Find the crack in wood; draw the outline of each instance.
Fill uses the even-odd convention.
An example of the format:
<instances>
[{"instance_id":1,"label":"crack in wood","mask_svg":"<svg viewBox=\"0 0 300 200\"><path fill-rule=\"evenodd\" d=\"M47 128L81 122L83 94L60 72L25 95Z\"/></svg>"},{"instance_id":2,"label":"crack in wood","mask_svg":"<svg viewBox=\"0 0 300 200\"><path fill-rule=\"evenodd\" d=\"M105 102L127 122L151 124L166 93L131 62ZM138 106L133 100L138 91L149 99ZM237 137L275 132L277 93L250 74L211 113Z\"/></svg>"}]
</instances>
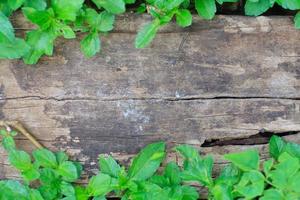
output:
<instances>
[{"instance_id":1,"label":"crack in wood","mask_svg":"<svg viewBox=\"0 0 300 200\"><path fill-rule=\"evenodd\" d=\"M296 134L300 133L300 131L290 131L277 133L268 131L264 130L266 129L261 129L258 134L253 135L245 137L234 138L230 138L214 139L205 140L201 146L202 147L210 147L221 146L240 145L257 145L268 144L268 143L270 139L273 135L282 136L296 135Z\"/></svg>"},{"instance_id":2,"label":"crack in wood","mask_svg":"<svg viewBox=\"0 0 300 200\"><path fill-rule=\"evenodd\" d=\"M29 95L31 96L8 97L0 97L0 100L4 101L13 100L17 100L21 99L28 100L44 100L65 101L141 101L145 100L145 101L149 100L164 101L183 101L204 100L214 100L235 99L240 100L247 99L262 99L283 100L300 100L300 97L289 97L279 96L275 97L269 96L220 96L204 97L196 96L174 97L106 97L101 98L81 97L65 97L61 98L55 97L49 97L34 95Z\"/></svg>"}]
</instances>

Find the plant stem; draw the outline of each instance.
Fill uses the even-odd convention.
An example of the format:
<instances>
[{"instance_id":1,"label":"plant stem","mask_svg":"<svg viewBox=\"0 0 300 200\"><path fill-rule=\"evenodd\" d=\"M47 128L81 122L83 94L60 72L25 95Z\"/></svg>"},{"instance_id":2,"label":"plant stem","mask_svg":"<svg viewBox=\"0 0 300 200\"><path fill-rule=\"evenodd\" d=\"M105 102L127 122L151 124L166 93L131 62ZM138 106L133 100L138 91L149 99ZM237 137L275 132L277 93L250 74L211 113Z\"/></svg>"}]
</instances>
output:
<instances>
[{"instance_id":1,"label":"plant stem","mask_svg":"<svg viewBox=\"0 0 300 200\"><path fill-rule=\"evenodd\" d=\"M0 119L0 128L1 126L4 127L11 127L13 128L22 134L29 140L38 148L40 149L44 147L33 137L31 133L29 133L23 125L18 121L1 121Z\"/></svg>"}]
</instances>

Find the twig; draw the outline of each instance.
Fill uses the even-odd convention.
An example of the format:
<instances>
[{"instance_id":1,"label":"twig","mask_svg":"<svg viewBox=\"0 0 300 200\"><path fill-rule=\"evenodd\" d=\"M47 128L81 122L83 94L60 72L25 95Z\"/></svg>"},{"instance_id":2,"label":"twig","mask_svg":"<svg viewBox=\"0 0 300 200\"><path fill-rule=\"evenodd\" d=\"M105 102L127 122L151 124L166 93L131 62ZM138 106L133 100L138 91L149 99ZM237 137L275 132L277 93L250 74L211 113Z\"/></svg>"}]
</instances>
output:
<instances>
[{"instance_id":1,"label":"twig","mask_svg":"<svg viewBox=\"0 0 300 200\"><path fill-rule=\"evenodd\" d=\"M4 127L11 127L13 128L22 134L29 140L38 148L40 149L43 148L43 147L26 129L19 121L1 121L0 119L0 128L1 126Z\"/></svg>"}]
</instances>

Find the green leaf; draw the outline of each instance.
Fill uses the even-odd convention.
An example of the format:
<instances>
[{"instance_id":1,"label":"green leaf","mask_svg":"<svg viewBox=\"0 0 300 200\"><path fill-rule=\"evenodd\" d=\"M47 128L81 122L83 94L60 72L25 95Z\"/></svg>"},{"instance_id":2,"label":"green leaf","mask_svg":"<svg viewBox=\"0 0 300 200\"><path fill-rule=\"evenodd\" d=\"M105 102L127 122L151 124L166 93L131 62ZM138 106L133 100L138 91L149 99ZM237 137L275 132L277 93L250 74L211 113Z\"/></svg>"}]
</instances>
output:
<instances>
[{"instance_id":1,"label":"green leaf","mask_svg":"<svg viewBox=\"0 0 300 200\"><path fill-rule=\"evenodd\" d=\"M9 5L8 2L10 0L1 0L0 3L0 13L2 12L6 17L7 15L7 17L11 15L13 11Z\"/></svg>"},{"instance_id":2,"label":"green leaf","mask_svg":"<svg viewBox=\"0 0 300 200\"><path fill-rule=\"evenodd\" d=\"M283 193L279 190L272 188L271 189L265 190L262 197L258 200L285 200Z\"/></svg>"},{"instance_id":3,"label":"green leaf","mask_svg":"<svg viewBox=\"0 0 300 200\"><path fill-rule=\"evenodd\" d=\"M101 45L101 43L97 32L92 32L90 33L84 37L84 39L80 42L81 50L86 57L88 58L93 56L100 51Z\"/></svg>"},{"instance_id":4,"label":"green leaf","mask_svg":"<svg viewBox=\"0 0 300 200\"><path fill-rule=\"evenodd\" d=\"M176 12L176 21L179 26L183 27L190 26L192 23L192 16L189 10L185 9L178 9L178 12Z\"/></svg>"},{"instance_id":5,"label":"green leaf","mask_svg":"<svg viewBox=\"0 0 300 200\"><path fill-rule=\"evenodd\" d=\"M143 48L150 44L151 42L154 38L160 26L159 21L156 20L152 22L145 25L139 30L137 35L135 39L135 47L138 48Z\"/></svg>"},{"instance_id":6,"label":"green leaf","mask_svg":"<svg viewBox=\"0 0 300 200\"><path fill-rule=\"evenodd\" d=\"M241 172L235 165L231 164L226 166L222 169L222 170L219 177L217 178L215 182L218 184L234 185L235 184L239 181L241 176Z\"/></svg>"},{"instance_id":7,"label":"green leaf","mask_svg":"<svg viewBox=\"0 0 300 200\"><path fill-rule=\"evenodd\" d=\"M20 58L25 55L27 55L30 50L30 48L26 42L22 39L16 38L11 42L10 41L4 42L0 42L0 58L9 59L13 59ZM0 39L1 41L1 37Z\"/></svg>"},{"instance_id":8,"label":"green leaf","mask_svg":"<svg viewBox=\"0 0 300 200\"><path fill-rule=\"evenodd\" d=\"M203 17L205 19L212 19L215 15L216 11L216 7L215 0L195 0L195 7L197 11L199 16Z\"/></svg>"},{"instance_id":9,"label":"green leaf","mask_svg":"<svg viewBox=\"0 0 300 200\"><path fill-rule=\"evenodd\" d=\"M200 160L195 159L187 162L186 163L184 167L184 170L181 175L181 178L186 181L197 181L202 184L209 187L213 184L212 175L213 160L211 156L207 156Z\"/></svg>"},{"instance_id":10,"label":"green leaf","mask_svg":"<svg viewBox=\"0 0 300 200\"><path fill-rule=\"evenodd\" d=\"M145 148L141 150L139 154L134 158L132 163L128 171L128 175L130 179L140 181L145 180L153 175L159 167L165 156L165 143L161 142L157 142L146 146Z\"/></svg>"},{"instance_id":11,"label":"green leaf","mask_svg":"<svg viewBox=\"0 0 300 200\"><path fill-rule=\"evenodd\" d=\"M78 186L76 186L75 189L75 195L77 200L88 200L89 198L89 196L87 192L84 187Z\"/></svg>"},{"instance_id":12,"label":"green leaf","mask_svg":"<svg viewBox=\"0 0 300 200\"><path fill-rule=\"evenodd\" d=\"M300 145L298 144L287 142L289 143L286 143L284 150L284 152L286 152L293 156L298 158L299 160L300 158Z\"/></svg>"},{"instance_id":13,"label":"green leaf","mask_svg":"<svg viewBox=\"0 0 300 200\"><path fill-rule=\"evenodd\" d=\"M296 174L300 167L299 160L296 158L291 156L287 153L283 153L279 156L278 161L280 162L276 165L275 166L275 170L272 170L269 174L269 176L272 181L272 185L280 189L286 189L290 188L289 178L290 180Z\"/></svg>"},{"instance_id":14,"label":"green leaf","mask_svg":"<svg viewBox=\"0 0 300 200\"><path fill-rule=\"evenodd\" d=\"M231 200L233 199L230 189L227 185L223 184L219 184L215 185L212 189L211 193L212 193L214 197L214 200Z\"/></svg>"},{"instance_id":15,"label":"green leaf","mask_svg":"<svg viewBox=\"0 0 300 200\"><path fill-rule=\"evenodd\" d=\"M55 168L59 165L58 164L54 153L53 153L47 149L38 149L34 151L33 150L33 154L32 152L34 158L40 165L44 167Z\"/></svg>"},{"instance_id":16,"label":"green leaf","mask_svg":"<svg viewBox=\"0 0 300 200\"><path fill-rule=\"evenodd\" d=\"M8 151L15 149L16 145L15 147L15 143L13 137L9 136L5 136L4 138L3 136L2 143L2 144L5 150Z\"/></svg>"},{"instance_id":17,"label":"green leaf","mask_svg":"<svg viewBox=\"0 0 300 200\"><path fill-rule=\"evenodd\" d=\"M34 189L30 189L29 193L30 195L30 200L44 200L42 196L38 190Z\"/></svg>"},{"instance_id":18,"label":"green leaf","mask_svg":"<svg viewBox=\"0 0 300 200\"><path fill-rule=\"evenodd\" d=\"M199 154L198 150L193 147L189 145L180 145L176 147L175 150L181 154L184 158L188 160L192 160L194 159L199 160L201 159Z\"/></svg>"},{"instance_id":19,"label":"green leaf","mask_svg":"<svg viewBox=\"0 0 300 200\"><path fill-rule=\"evenodd\" d=\"M77 13L81 8L83 4L84 0L71 0L73 1L67 0L52 0L51 3L53 9L59 19L64 20L75 21Z\"/></svg>"},{"instance_id":20,"label":"green leaf","mask_svg":"<svg viewBox=\"0 0 300 200\"><path fill-rule=\"evenodd\" d=\"M179 185L181 181L180 174L180 170L178 166L175 162L169 162L165 168L164 172L164 176L168 178L171 185Z\"/></svg>"},{"instance_id":21,"label":"green leaf","mask_svg":"<svg viewBox=\"0 0 300 200\"><path fill-rule=\"evenodd\" d=\"M31 46L31 50L24 56L24 62L27 64L35 64L43 54L50 55L48 56L52 55L53 51L53 45L55 37L52 33L44 31L38 30L34 30L27 33L26 38L27 43Z\"/></svg>"},{"instance_id":22,"label":"green leaf","mask_svg":"<svg viewBox=\"0 0 300 200\"><path fill-rule=\"evenodd\" d=\"M55 170L50 168L44 168L40 170L40 180L43 185L44 185L53 186L51 187L59 186L60 182L61 181L59 176Z\"/></svg>"},{"instance_id":23,"label":"green leaf","mask_svg":"<svg viewBox=\"0 0 300 200\"><path fill-rule=\"evenodd\" d=\"M61 193L66 196L68 197L70 196L74 196L75 194L75 190L73 186L71 186L73 185L67 182L63 181L62 181L60 185Z\"/></svg>"},{"instance_id":24,"label":"green leaf","mask_svg":"<svg viewBox=\"0 0 300 200\"><path fill-rule=\"evenodd\" d=\"M269 174L273 166L274 162L274 160L272 159L270 159L266 161L263 163L263 170L266 176L268 177Z\"/></svg>"},{"instance_id":25,"label":"green leaf","mask_svg":"<svg viewBox=\"0 0 300 200\"><path fill-rule=\"evenodd\" d=\"M0 13L0 42L1 40L2 42L1 37L4 37L6 41L7 40L11 42L13 42L15 38L14 34L14 30L8 18L1 12ZM3 53L0 51L1 52L0 55Z\"/></svg>"},{"instance_id":26,"label":"green leaf","mask_svg":"<svg viewBox=\"0 0 300 200\"><path fill-rule=\"evenodd\" d=\"M101 196L105 195L112 190L111 184L112 178L108 175L100 173L97 175L92 177L89 182L87 188L87 190L90 196Z\"/></svg>"},{"instance_id":27,"label":"green leaf","mask_svg":"<svg viewBox=\"0 0 300 200\"><path fill-rule=\"evenodd\" d=\"M16 10L22 6L22 4L26 1L24 0L9 0L8 3L8 4L12 10Z\"/></svg>"},{"instance_id":28,"label":"green leaf","mask_svg":"<svg viewBox=\"0 0 300 200\"><path fill-rule=\"evenodd\" d=\"M300 9L300 1L298 0L276 0L276 3L280 5L281 6L286 9L295 10Z\"/></svg>"},{"instance_id":29,"label":"green leaf","mask_svg":"<svg viewBox=\"0 0 300 200\"><path fill-rule=\"evenodd\" d=\"M199 199L199 195L198 191L193 187L184 185L182 187L181 185L182 195L182 199L180 200L195 200Z\"/></svg>"},{"instance_id":30,"label":"green leaf","mask_svg":"<svg viewBox=\"0 0 300 200\"><path fill-rule=\"evenodd\" d=\"M136 1L137 0L124 0L125 4L134 4Z\"/></svg>"},{"instance_id":31,"label":"green leaf","mask_svg":"<svg viewBox=\"0 0 300 200\"><path fill-rule=\"evenodd\" d=\"M26 17L29 20L33 23L37 25L43 30L45 30L49 28L52 24L52 20L53 20L50 12L46 11L37 10L33 8L29 7L23 7L22 9L23 13Z\"/></svg>"},{"instance_id":32,"label":"green leaf","mask_svg":"<svg viewBox=\"0 0 300 200\"><path fill-rule=\"evenodd\" d=\"M8 155L9 161L11 165L12 165L19 170L24 171L26 171L32 168L33 165L32 165L30 156L26 152L17 150L11 150Z\"/></svg>"},{"instance_id":33,"label":"green leaf","mask_svg":"<svg viewBox=\"0 0 300 200\"><path fill-rule=\"evenodd\" d=\"M240 181L236 186L235 189L239 194L243 196L247 199L252 199L259 196L263 193L265 185L264 180L264 176L258 171L251 171L243 174Z\"/></svg>"},{"instance_id":34,"label":"green leaf","mask_svg":"<svg viewBox=\"0 0 300 200\"><path fill-rule=\"evenodd\" d=\"M168 11L173 10L175 8L179 7L181 3L183 3L184 0L166 0L164 1L163 2L163 8L167 10ZM157 2L159 2L158 0Z\"/></svg>"},{"instance_id":35,"label":"green leaf","mask_svg":"<svg viewBox=\"0 0 300 200\"><path fill-rule=\"evenodd\" d=\"M3 200L29 200L29 194L26 188L22 184L17 181L11 180L8 180L4 181L0 181L0 199Z\"/></svg>"},{"instance_id":36,"label":"green leaf","mask_svg":"<svg viewBox=\"0 0 300 200\"><path fill-rule=\"evenodd\" d=\"M75 181L78 177L77 169L75 165L70 161L66 161L64 162L59 165L57 170L58 174L62 176L64 180L68 181L72 182L70 181Z\"/></svg>"},{"instance_id":37,"label":"green leaf","mask_svg":"<svg viewBox=\"0 0 300 200\"><path fill-rule=\"evenodd\" d=\"M234 2L238 2L238 0L216 0L218 3L222 5L224 3L230 2L230 3ZM259 0L257 0L257 1L258 1Z\"/></svg>"},{"instance_id":38,"label":"green leaf","mask_svg":"<svg viewBox=\"0 0 300 200\"><path fill-rule=\"evenodd\" d=\"M100 19L98 24L97 25L97 29L102 32L112 31L111 30L113 29L113 25L115 20L115 16L112 14L106 11L104 11L100 13L99 16Z\"/></svg>"},{"instance_id":39,"label":"green leaf","mask_svg":"<svg viewBox=\"0 0 300 200\"><path fill-rule=\"evenodd\" d=\"M225 159L230 161L242 170L247 171L254 170L258 170L259 166L259 155L257 150L248 150L238 153L234 153L228 154L224 156Z\"/></svg>"},{"instance_id":40,"label":"green leaf","mask_svg":"<svg viewBox=\"0 0 300 200\"><path fill-rule=\"evenodd\" d=\"M62 164L64 162L68 160L68 156L65 152L61 151L59 151L55 153L56 159L58 163L58 164Z\"/></svg>"},{"instance_id":41,"label":"green leaf","mask_svg":"<svg viewBox=\"0 0 300 200\"><path fill-rule=\"evenodd\" d=\"M286 142L281 138L277 136L273 135L270 140L269 143L269 148L270 156L277 160L281 153L283 152L286 145Z\"/></svg>"},{"instance_id":42,"label":"green leaf","mask_svg":"<svg viewBox=\"0 0 300 200\"><path fill-rule=\"evenodd\" d=\"M109 12L115 14L120 14L124 12L125 12L125 4L124 0L92 0L92 2L94 2L98 8L100 8L102 7Z\"/></svg>"},{"instance_id":43,"label":"green leaf","mask_svg":"<svg viewBox=\"0 0 300 200\"><path fill-rule=\"evenodd\" d=\"M40 176L40 174L38 170L32 167L32 168L23 172L22 173L23 178L28 181L32 181L38 179Z\"/></svg>"},{"instance_id":44,"label":"green leaf","mask_svg":"<svg viewBox=\"0 0 300 200\"><path fill-rule=\"evenodd\" d=\"M27 7L31 7L38 10L44 10L47 6L47 4L45 0L25 0L24 6Z\"/></svg>"},{"instance_id":45,"label":"green leaf","mask_svg":"<svg viewBox=\"0 0 300 200\"><path fill-rule=\"evenodd\" d=\"M75 32L73 31L71 27L67 25L62 23L63 24L60 24L59 28L62 36L67 39L71 39L76 38Z\"/></svg>"},{"instance_id":46,"label":"green leaf","mask_svg":"<svg viewBox=\"0 0 300 200\"><path fill-rule=\"evenodd\" d=\"M99 156L99 163L100 169L102 173L107 174L113 177L117 178L120 172L121 168L117 163L111 156L106 157L102 156Z\"/></svg>"},{"instance_id":47,"label":"green leaf","mask_svg":"<svg viewBox=\"0 0 300 200\"><path fill-rule=\"evenodd\" d=\"M245 6L245 14L251 16L256 16L260 15L265 12L271 7L274 6L270 4L270 0L259 0L256 2L250 1L252 0L247 0Z\"/></svg>"}]
</instances>

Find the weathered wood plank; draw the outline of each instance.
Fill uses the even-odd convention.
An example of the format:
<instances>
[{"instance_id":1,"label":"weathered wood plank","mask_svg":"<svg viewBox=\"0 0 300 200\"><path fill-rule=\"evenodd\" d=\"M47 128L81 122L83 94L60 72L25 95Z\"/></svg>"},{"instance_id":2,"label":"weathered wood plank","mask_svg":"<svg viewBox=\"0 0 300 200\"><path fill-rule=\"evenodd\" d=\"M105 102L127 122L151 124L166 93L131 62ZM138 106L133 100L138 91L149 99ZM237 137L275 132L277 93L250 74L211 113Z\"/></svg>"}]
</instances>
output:
<instances>
[{"instance_id":1,"label":"weathered wood plank","mask_svg":"<svg viewBox=\"0 0 300 200\"><path fill-rule=\"evenodd\" d=\"M225 140L239 138L246 138L257 134L263 129L274 133L291 132L295 133L293 141L300 141L298 131L300 131L300 32L294 29L291 18L287 17L264 17L252 18L233 16L218 16L214 21L202 21L197 18L191 28L181 29L173 24L162 29L150 47L140 50L133 47L136 27L150 20L146 17L138 18L133 15L119 18L114 32L103 38L103 52L92 59L85 59L79 51L79 40L59 40L54 57L45 57L34 67L26 66L20 61L0 61L0 119L19 120L46 146L52 149L65 149L75 158L84 163L91 173L96 167L96 158L99 153L110 153L123 163L128 163L128 159L148 143L159 140L167 141L169 149L176 144L187 143L199 147L205 142L215 139ZM203 147L203 152L214 154L217 159L217 163L222 164L221 155L227 152L235 151L250 145L232 146ZM3 161L0 165L0 178L16 177L16 173L7 167L7 162ZM22 34L23 30L33 28L19 18L13 23L21 30L17 33ZM19 146L31 151L30 143L19 136ZM264 144L258 145L263 155L267 155ZM0 160L5 160L5 154L0 151Z\"/></svg>"}]
</instances>

